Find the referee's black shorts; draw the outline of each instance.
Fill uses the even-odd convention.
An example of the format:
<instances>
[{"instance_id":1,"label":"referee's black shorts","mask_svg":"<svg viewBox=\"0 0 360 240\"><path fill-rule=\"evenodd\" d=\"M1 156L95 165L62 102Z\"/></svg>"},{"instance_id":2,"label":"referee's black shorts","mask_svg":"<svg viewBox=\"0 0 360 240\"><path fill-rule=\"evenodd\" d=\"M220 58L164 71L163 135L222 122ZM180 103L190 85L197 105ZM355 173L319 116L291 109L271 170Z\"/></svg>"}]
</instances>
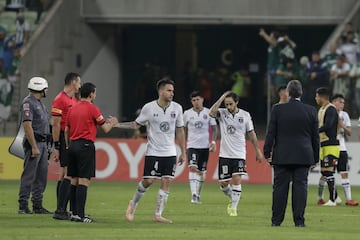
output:
<instances>
[{"instance_id":1,"label":"referee's black shorts","mask_svg":"<svg viewBox=\"0 0 360 240\"><path fill-rule=\"evenodd\" d=\"M67 167L69 163L69 156L68 152L70 152L66 148L65 140L64 131L61 131L60 134L59 138L60 146L59 154L60 162L60 166L63 167Z\"/></svg>"},{"instance_id":2,"label":"referee's black shorts","mask_svg":"<svg viewBox=\"0 0 360 240\"><path fill-rule=\"evenodd\" d=\"M95 161L95 146L93 142L88 140L82 139L71 141L69 152L68 176L74 177L85 178L89 178L95 177L95 168L96 170Z\"/></svg>"}]
</instances>

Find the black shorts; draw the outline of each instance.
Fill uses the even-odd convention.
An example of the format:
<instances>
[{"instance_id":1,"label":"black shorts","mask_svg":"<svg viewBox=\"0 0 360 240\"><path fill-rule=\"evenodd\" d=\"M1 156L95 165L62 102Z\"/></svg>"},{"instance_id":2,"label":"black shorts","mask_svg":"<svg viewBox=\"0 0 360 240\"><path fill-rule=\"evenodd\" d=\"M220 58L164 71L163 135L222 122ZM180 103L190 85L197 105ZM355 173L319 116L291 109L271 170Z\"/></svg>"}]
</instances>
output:
<instances>
[{"instance_id":1,"label":"black shorts","mask_svg":"<svg viewBox=\"0 0 360 240\"><path fill-rule=\"evenodd\" d=\"M167 177L174 178L176 167L176 156L166 157L146 156L145 157L144 169L143 178L157 178L159 179L163 177Z\"/></svg>"},{"instance_id":2,"label":"black shorts","mask_svg":"<svg viewBox=\"0 0 360 240\"><path fill-rule=\"evenodd\" d=\"M245 160L243 159L236 159L224 158L220 157L219 160L218 173L218 177L219 181L227 181L231 179L233 175L246 175L246 167Z\"/></svg>"},{"instance_id":3,"label":"black shorts","mask_svg":"<svg viewBox=\"0 0 360 240\"><path fill-rule=\"evenodd\" d=\"M349 168L348 163L348 156L347 151L340 151L340 156L338 160L336 168L338 173L343 172L348 172Z\"/></svg>"},{"instance_id":4,"label":"black shorts","mask_svg":"<svg viewBox=\"0 0 360 240\"><path fill-rule=\"evenodd\" d=\"M188 163L189 167L194 166L196 166L199 171L205 172L207 169L207 165L209 154L209 150L208 148L204 149L200 149L189 148L187 151Z\"/></svg>"},{"instance_id":5,"label":"black shorts","mask_svg":"<svg viewBox=\"0 0 360 240\"><path fill-rule=\"evenodd\" d=\"M60 146L59 154L60 162L60 166L63 167L67 167L69 164L69 152L67 148L66 150L65 138L63 130L62 132L61 130L59 138Z\"/></svg>"},{"instance_id":6,"label":"black shorts","mask_svg":"<svg viewBox=\"0 0 360 240\"><path fill-rule=\"evenodd\" d=\"M85 178L89 178L95 177L95 155L96 157L95 150L95 146L93 142L88 140L83 139L79 139L71 142L69 149L69 159L68 172L68 176L74 177Z\"/></svg>"},{"instance_id":7,"label":"black shorts","mask_svg":"<svg viewBox=\"0 0 360 240\"><path fill-rule=\"evenodd\" d=\"M328 156L325 156L323 160L320 161L320 167L322 168L326 168L333 167L335 172L336 165L337 167L338 160L335 156L331 155L326 155Z\"/></svg>"}]
</instances>

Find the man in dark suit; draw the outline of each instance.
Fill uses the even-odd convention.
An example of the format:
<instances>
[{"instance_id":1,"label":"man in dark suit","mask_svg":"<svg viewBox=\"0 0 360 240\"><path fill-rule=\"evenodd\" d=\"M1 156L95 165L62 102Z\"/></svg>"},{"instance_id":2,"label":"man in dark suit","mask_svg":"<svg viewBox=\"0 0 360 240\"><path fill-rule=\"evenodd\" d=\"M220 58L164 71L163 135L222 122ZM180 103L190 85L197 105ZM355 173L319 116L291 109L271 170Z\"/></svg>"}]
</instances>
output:
<instances>
[{"instance_id":1,"label":"man in dark suit","mask_svg":"<svg viewBox=\"0 0 360 240\"><path fill-rule=\"evenodd\" d=\"M305 227L304 216L307 198L307 192L308 174L310 167L316 164L319 159L319 138L317 113L315 108L300 101L302 93L302 88L301 83L297 80L293 80L288 83L287 88L290 98L289 103L278 104L273 107L268 128L264 146L264 155L268 162L273 165L274 171L272 214L272 226L280 226L284 219L287 203L290 182L292 181L292 201L293 219L296 227Z\"/></svg>"}]
</instances>

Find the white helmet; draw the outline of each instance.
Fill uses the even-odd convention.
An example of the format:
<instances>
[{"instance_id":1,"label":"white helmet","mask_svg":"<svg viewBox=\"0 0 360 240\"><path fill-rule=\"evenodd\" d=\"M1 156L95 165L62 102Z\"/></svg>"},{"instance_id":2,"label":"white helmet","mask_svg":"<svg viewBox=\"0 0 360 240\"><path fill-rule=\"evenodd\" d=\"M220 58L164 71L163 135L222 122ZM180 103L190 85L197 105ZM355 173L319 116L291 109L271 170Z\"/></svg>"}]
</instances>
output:
<instances>
[{"instance_id":1,"label":"white helmet","mask_svg":"<svg viewBox=\"0 0 360 240\"><path fill-rule=\"evenodd\" d=\"M44 89L48 88L48 84L47 80L41 77L34 77L30 79L28 85L28 89L35 91L39 91L39 92L44 90Z\"/></svg>"}]
</instances>

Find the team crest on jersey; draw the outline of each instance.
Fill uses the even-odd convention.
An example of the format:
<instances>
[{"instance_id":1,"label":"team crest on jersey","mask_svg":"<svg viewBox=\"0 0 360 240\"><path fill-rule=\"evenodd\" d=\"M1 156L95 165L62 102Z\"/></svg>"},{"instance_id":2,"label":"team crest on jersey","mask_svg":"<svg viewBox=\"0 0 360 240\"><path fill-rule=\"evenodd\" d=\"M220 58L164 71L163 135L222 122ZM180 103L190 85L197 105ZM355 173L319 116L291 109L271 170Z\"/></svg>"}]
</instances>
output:
<instances>
[{"instance_id":1,"label":"team crest on jersey","mask_svg":"<svg viewBox=\"0 0 360 240\"><path fill-rule=\"evenodd\" d=\"M195 127L196 128L202 128L203 124L202 122L198 121L197 122L196 121L194 125Z\"/></svg>"},{"instance_id":2,"label":"team crest on jersey","mask_svg":"<svg viewBox=\"0 0 360 240\"><path fill-rule=\"evenodd\" d=\"M163 132L168 132L170 128L170 124L167 122L161 122L160 125L160 130Z\"/></svg>"},{"instance_id":3,"label":"team crest on jersey","mask_svg":"<svg viewBox=\"0 0 360 240\"><path fill-rule=\"evenodd\" d=\"M234 134L236 130L236 128L232 125L228 125L226 130L228 134Z\"/></svg>"},{"instance_id":4,"label":"team crest on jersey","mask_svg":"<svg viewBox=\"0 0 360 240\"><path fill-rule=\"evenodd\" d=\"M171 112L170 116L172 117L170 118L175 118L176 116L176 114L174 110L173 112Z\"/></svg>"},{"instance_id":5,"label":"team crest on jersey","mask_svg":"<svg viewBox=\"0 0 360 240\"><path fill-rule=\"evenodd\" d=\"M243 123L244 121L243 117L240 117L239 120L240 123Z\"/></svg>"},{"instance_id":6,"label":"team crest on jersey","mask_svg":"<svg viewBox=\"0 0 360 240\"><path fill-rule=\"evenodd\" d=\"M208 117L205 113L203 116L203 120L204 118L206 120Z\"/></svg>"}]
</instances>

